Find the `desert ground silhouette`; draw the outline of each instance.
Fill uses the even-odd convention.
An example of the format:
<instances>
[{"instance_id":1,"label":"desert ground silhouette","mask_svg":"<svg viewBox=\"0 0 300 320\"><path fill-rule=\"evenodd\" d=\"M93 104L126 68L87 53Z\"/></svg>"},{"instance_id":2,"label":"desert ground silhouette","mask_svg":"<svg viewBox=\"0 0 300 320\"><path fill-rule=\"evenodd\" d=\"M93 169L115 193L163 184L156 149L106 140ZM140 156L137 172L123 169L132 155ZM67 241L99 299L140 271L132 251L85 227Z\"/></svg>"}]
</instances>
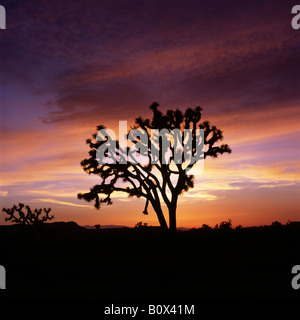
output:
<instances>
[{"instance_id":1,"label":"desert ground silhouette","mask_svg":"<svg viewBox=\"0 0 300 320\"><path fill-rule=\"evenodd\" d=\"M6 292L4 298L11 299L130 299L145 301L151 299L190 299L194 300L215 299L299 299L299 293L291 287L291 268L298 263L296 254L299 250L300 238L300 223L294 221L284 225L274 223L270 226L210 229L206 227L184 231L178 231L176 237L169 237L157 227L86 229L73 222L52 222L33 226L12 225L0 227L1 264L5 266L8 275Z\"/></svg>"}]
</instances>

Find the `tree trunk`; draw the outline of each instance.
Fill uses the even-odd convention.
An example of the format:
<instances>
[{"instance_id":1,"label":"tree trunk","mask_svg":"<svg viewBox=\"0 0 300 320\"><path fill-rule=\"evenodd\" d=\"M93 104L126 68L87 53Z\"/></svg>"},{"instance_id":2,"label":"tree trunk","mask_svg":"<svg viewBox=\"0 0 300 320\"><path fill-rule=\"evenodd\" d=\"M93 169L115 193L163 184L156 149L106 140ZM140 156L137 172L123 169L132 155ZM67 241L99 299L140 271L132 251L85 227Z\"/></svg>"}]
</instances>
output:
<instances>
[{"instance_id":1,"label":"tree trunk","mask_svg":"<svg viewBox=\"0 0 300 320\"><path fill-rule=\"evenodd\" d=\"M154 210L155 210L156 213L162 230L167 231L168 229L168 228L163 212L161 208L160 203L156 203L158 202L155 200L152 201L150 200Z\"/></svg>"},{"instance_id":2,"label":"tree trunk","mask_svg":"<svg viewBox=\"0 0 300 320\"><path fill-rule=\"evenodd\" d=\"M176 201L172 202L168 208L169 210L169 228L172 233L176 233L176 227L177 229L176 222L176 216L177 200Z\"/></svg>"}]
</instances>

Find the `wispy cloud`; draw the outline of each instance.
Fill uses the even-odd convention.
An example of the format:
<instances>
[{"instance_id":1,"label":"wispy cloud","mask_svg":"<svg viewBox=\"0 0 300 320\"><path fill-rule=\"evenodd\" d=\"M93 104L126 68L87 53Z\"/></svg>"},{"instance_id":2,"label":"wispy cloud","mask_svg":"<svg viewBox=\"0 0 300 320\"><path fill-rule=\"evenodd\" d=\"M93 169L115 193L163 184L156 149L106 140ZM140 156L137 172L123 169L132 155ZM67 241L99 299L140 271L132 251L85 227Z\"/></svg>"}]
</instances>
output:
<instances>
[{"instance_id":1,"label":"wispy cloud","mask_svg":"<svg viewBox=\"0 0 300 320\"><path fill-rule=\"evenodd\" d=\"M48 199L33 199L30 201L27 202L42 202L58 204L63 205L77 207L87 208L91 208L91 205L84 205L78 204L71 202L63 201L55 199L49 198L50 199L46 198Z\"/></svg>"},{"instance_id":2,"label":"wispy cloud","mask_svg":"<svg viewBox=\"0 0 300 320\"><path fill-rule=\"evenodd\" d=\"M214 201L221 198L221 196L216 196L218 195L208 193L208 192L193 190L189 191L191 192L186 193L179 199L179 203L189 203L195 201Z\"/></svg>"},{"instance_id":3,"label":"wispy cloud","mask_svg":"<svg viewBox=\"0 0 300 320\"><path fill-rule=\"evenodd\" d=\"M8 191L0 191L0 197L7 197L8 195Z\"/></svg>"}]
</instances>

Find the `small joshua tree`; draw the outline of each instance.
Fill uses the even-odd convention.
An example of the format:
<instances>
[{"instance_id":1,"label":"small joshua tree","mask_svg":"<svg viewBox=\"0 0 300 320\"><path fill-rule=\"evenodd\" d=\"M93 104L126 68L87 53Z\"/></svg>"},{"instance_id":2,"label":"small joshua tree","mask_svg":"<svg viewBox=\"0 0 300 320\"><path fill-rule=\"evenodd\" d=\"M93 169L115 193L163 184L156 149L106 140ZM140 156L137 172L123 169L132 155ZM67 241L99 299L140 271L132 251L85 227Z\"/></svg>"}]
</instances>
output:
<instances>
[{"instance_id":1,"label":"small joshua tree","mask_svg":"<svg viewBox=\"0 0 300 320\"><path fill-rule=\"evenodd\" d=\"M49 215L51 208L45 209L47 208L34 209L33 211L27 204L26 207L23 203L19 203L17 207L15 204L12 208L3 208L2 210L9 216L5 218L5 221L9 221L13 222L17 224L26 225L37 225L49 220L51 220L55 217L53 215ZM42 215L42 210L44 213L44 215Z\"/></svg>"}]
</instances>

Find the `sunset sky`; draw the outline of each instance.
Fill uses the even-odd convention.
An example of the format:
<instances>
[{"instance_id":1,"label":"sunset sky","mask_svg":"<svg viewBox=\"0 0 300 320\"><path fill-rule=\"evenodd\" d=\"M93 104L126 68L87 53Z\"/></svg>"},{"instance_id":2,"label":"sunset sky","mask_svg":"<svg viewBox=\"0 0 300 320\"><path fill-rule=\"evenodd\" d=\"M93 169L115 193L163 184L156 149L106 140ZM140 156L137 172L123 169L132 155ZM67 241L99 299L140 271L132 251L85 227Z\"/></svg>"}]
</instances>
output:
<instances>
[{"instance_id":1,"label":"sunset sky","mask_svg":"<svg viewBox=\"0 0 300 320\"><path fill-rule=\"evenodd\" d=\"M79 225L110 224L133 226L140 220L151 225L159 225L155 214L143 215L144 201L120 195L113 196L114 206L103 206L100 211L93 209L93 205L77 198L77 192L87 192L91 186L99 182L96 177L87 176L80 166L80 161L87 157L89 149L85 142L96 130L96 126L102 124L113 129L118 127L119 120L127 120L130 126L137 116L151 116L149 105L154 101L159 101L162 111L172 108L179 108L183 111L188 107L203 106L202 120L208 120L224 131L224 141L232 148L232 154L225 154L216 159L205 159L203 174L197 176L195 188L180 197L178 209L178 227L199 227L204 223L213 226L223 220L232 219L234 225L245 226L267 224L277 220L283 223L300 219L300 30L293 30L291 25L293 1L263 0L203 0L196 1L162 0L84 0L2 0L0 4L6 7L7 30L0 30L0 165L0 208L22 202L33 207L52 207L55 221L76 221ZM0 214L0 224L4 223L4 214Z\"/></svg>"}]
</instances>

